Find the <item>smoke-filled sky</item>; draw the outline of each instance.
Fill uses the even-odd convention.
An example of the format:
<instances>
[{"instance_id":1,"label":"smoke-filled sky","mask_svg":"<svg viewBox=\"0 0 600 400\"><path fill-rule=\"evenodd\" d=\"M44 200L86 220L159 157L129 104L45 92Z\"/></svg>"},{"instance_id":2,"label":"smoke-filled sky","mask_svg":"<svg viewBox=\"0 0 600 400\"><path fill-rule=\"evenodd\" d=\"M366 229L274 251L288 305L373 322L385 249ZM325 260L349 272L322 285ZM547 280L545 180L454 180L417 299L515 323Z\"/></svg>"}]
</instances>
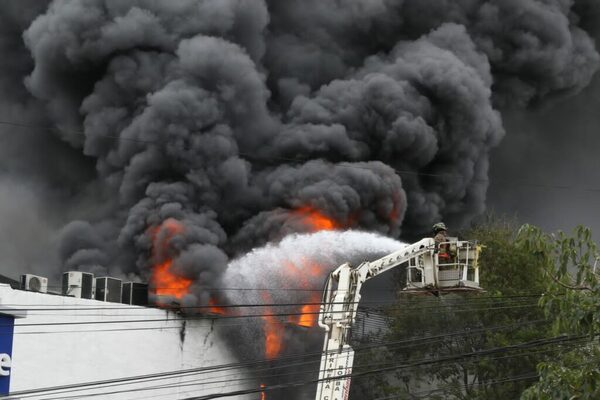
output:
<instances>
[{"instance_id":1,"label":"smoke-filled sky","mask_svg":"<svg viewBox=\"0 0 600 400\"><path fill-rule=\"evenodd\" d=\"M600 7L592 0L338 0L221 0L217 1L85 0L8 0L0 3L0 230L4 272L13 276L22 271L52 275L67 268L148 278L154 264L173 259L174 272L197 283L192 301L208 302L208 294L201 288L221 285L229 260L290 233L315 230L306 220L315 213L332 221L337 228L369 230L395 238L421 236L442 218L453 227L465 226L489 207L550 228L571 227L576 221L600 228L595 206L599 192L534 187L530 184L597 188L597 95L600 84L592 79L600 65L596 42ZM175 234L162 228L165 220L175 220L183 227ZM159 252L153 246L157 241L166 245Z\"/></svg>"},{"instance_id":2,"label":"smoke-filled sky","mask_svg":"<svg viewBox=\"0 0 600 400\"><path fill-rule=\"evenodd\" d=\"M600 202L600 159L597 155L599 146L600 111L600 80L597 75L592 84L579 95L556 103L539 110L509 113L503 120L508 134L497 150L493 152L491 160L490 187L488 194L488 206L497 212L517 216L520 221L534 223L548 230L569 230L579 224L592 227L596 238L600 237L600 213L598 209Z\"/></svg>"},{"instance_id":3,"label":"smoke-filled sky","mask_svg":"<svg viewBox=\"0 0 600 400\"><path fill-rule=\"evenodd\" d=\"M304 290L322 283L327 273L346 258L356 262L395 249L401 242L429 234L433 223L443 220L453 228L464 227L490 208L554 230L582 223L600 230L598 138L600 95L600 57L596 43L600 35L600 6L596 0L2 0L0 4L0 249L3 274L36 273L56 281L60 271L77 269L129 279L149 280L156 293L177 297L184 305L208 305L219 313L219 303L319 303L318 292ZM257 351L268 359L318 343L314 314L301 307L286 320L266 316L232 333L240 358ZM297 235L326 229L369 231ZM303 291L281 291L281 287L294 283Z\"/></svg>"},{"instance_id":4,"label":"smoke-filled sky","mask_svg":"<svg viewBox=\"0 0 600 400\"><path fill-rule=\"evenodd\" d=\"M597 73L591 83L577 95L550 99L531 108L503 110L503 120L507 135L499 146L491 154L490 186L487 205L498 212L517 216L520 221L533 223L549 230L569 230L579 224L592 227L598 238L600 234L600 214L597 209L600 199L600 159L597 155L599 145L600 113L600 78ZM600 38L600 3L595 1L574 2L580 18L580 25L597 43Z\"/></svg>"}]
</instances>

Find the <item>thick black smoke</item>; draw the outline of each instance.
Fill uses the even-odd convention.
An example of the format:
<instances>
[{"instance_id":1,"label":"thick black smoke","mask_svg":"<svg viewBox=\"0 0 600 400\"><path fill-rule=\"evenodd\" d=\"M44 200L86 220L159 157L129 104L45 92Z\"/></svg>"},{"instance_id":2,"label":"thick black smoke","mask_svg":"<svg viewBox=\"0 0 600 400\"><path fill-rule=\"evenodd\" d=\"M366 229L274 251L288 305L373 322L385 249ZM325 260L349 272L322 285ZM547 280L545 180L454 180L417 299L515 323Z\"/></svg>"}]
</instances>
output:
<instances>
[{"instance_id":1,"label":"thick black smoke","mask_svg":"<svg viewBox=\"0 0 600 400\"><path fill-rule=\"evenodd\" d=\"M96 268L148 276L151 267L152 233L169 217L180 221L185 228L173 242L177 271L195 280L206 271L201 287L217 285L228 258L288 233L310 229L295 210L305 207L319 211L343 227L373 230L393 236L424 233L439 218L461 226L485 209L489 152L504 135L499 107L535 105L546 98L577 92L587 85L597 68L600 59L587 32L590 24L576 12L589 8L588 2L552 1L356 1L181 1L175 2L90 0L58 1L43 6L26 3L31 14L10 26L23 32L24 44L4 51L21 56L1 68L26 80L20 96L41 106L56 128L56 137L82 155L82 169L95 162L95 176L77 176L76 181L87 193L80 199L87 209L96 201L98 205L86 222L73 222L61 232L60 258L67 267ZM208 296L200 290L196 295L203 303Z\"/></svg>"},{"instance_id":2,"label":"thick black smoke","mask_svg":"<svg viewBox=\"0 0 600 400\"><path fill-rule=\"evenodd\" d=\"M493 73L494 100L499 104L526 105L554 95L577 92L588 84L598 65L598 55L587 32L582 29L593 29L587 17L593 6L594 0L554 0L532 1L508 0L381 0L371 1L351 0L331 2L322 2L318 0L292 0L284 2L273 0L268 3L276 17L272 19L266 63L274 73L272 79L287 91L292 87L300 88L304 85L316 89L354 68L362 66L366 57L381 52L387 53L401 40L414 40L446 23L454 23L464 26L480 54L484 55ZM454 42L457 48L464 46L467 41Z\"/></svg>"},{"instance_id":3,"label":"thick black smoke","mask_svg":"<svg viewBox=\"0 0 600 400\"><path fill-rule=\"evenodd\" d=\"M314 229L300 210L319 212L340 227L374 231L394 237L424 234L434 222L443 219L456 227L467 223L485 209L490 151L504 135L500 110L536 106L549 99L576 93L587 86L600 64L593 37L599 35L590 13L598 10L591 0L549 0L371 0L276 0L162 1L140 0L56 0L0 2L0 87L5 95L0 102L1 118L49 127L22 134L16 128L2 131L2 185L5 190L21 179L36 192L9 190L11 205L23 198L45 197L43 206L30 199L31 207L57 210L51 221L40 221L59 243L45 243L44 248L55 247L56 266L148 278L155 263L174 258L173 271L194 282L186 302L208 304L212 288L223 285L228 260L268 241L279 240L289 233ZM2 221L14 214L3 209Z\"/></svg>"},{"instance_id":4,"label":"thick black smoke","mask_svg":"<svg viewBox=\"0 0 600 400\"><path fill-rule=\"evenodd\" d=\"M36 17L47 9L49 1L37 0L3 1L0 6L0 136L0 250L3 262L3 273L15 277L24 272L52 275L59 274L62 268L57 249L61 228L72 219L82 215L92 215L84 200L86 193L93 193L96 179L94 175L93 160L87 160L79 149L74 149L58 137L55 132L43 128L53 124L45 117L45 104L31 96L24 84L24 78L35 66L30 52L25 46L22 35ZM33 129L14 126L11 122L43 127Z\"/></svg>"},{"instance_id":5,"label":"thick black smoke","mask_svg":"<svg viewBox=\"0 0 600 400\"><path fill-rule=\"evenodd\" d=\"M488 207L493 207L497 212L517 215L520 219L537 225L549 231L561 230L568 231L580 224L591 227L594 232L600 232L600 215L594 211L597 207L600 172L597 153L600 143L598 132L600 101L600 77L597 73L590 84L578 95L553 101L533 110L516 109L502 114L508 136L493 153L490 177L491 184L488 193ZM575 1L574 9L579 17L579 25L587 31L597 43L600 38L600 2L593 0Z\"/></svg>"}]
</instances>

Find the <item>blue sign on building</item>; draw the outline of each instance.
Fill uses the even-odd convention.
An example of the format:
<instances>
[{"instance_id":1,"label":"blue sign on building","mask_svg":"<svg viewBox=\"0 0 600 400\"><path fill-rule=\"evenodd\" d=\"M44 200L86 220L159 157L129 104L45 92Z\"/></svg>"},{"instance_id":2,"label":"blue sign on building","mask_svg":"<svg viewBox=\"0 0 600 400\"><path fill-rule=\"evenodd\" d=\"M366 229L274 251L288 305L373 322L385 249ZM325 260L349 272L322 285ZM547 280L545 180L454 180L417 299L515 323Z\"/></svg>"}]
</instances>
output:
<instances>
[{"instance_id":1,"label":"blue sign on building","mask_svg":"<svg viewBox=\"0 0 600 400\"><path fill-rule=\"evenodd\" d=\"M14 316L2 314L0 314L0 395L9 395L10 385L10 378L12 362L12 353L14 329Z\"/></svg>"}]
</instances>

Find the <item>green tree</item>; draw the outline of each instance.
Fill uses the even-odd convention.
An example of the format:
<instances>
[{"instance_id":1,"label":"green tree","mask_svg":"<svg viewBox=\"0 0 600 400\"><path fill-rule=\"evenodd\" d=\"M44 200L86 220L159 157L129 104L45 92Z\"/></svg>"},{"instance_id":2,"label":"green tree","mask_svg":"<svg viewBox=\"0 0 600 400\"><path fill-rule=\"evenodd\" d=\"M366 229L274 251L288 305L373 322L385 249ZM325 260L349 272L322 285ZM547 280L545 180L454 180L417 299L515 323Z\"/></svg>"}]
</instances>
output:
<instances>
[{"instance_id":1,"label":"green tree","mask_svg":"<svg viewBox=\"0 0 600 400\"><path fill-rule=\"evenodd\" d=\"M567 335L566 339L577 344L567 351L562 352L559 357L538 364L539 381L523 393L522 400L572 399L589 400L600 398L600 347L598 341L600 330L600 264L596 245L592 239L591 229L580 226L575 229L572 235L567 235L561 232L555 235L548 235L534 227L524 225L519 235L520 247L536 256L550 278L546 293L539 301L545 313L553 322L551 331L555 335Z\"/></svg>"},{"instance_id":2,"label":"green tree","mask_svg":"<svg viewBox=\"0 0 600 400\"><path fill-rule=\"evenodd\" d=\"M443 362L430 361L526 342L545 337L550 327L537 303L540 295L546 288L549 279L541 259L516 243L518 226L510 221L490 217L485 222L459 234L460 238L477 240L486 246L480 260L481 286L487 291L479 294L463 295L452 294L436 297L415 297L399 293L396 303L386 311L388 329L381 339L391 345L371 351L358 352L355 371L367 370L373 365L385 366L403 364L408 366L388 374L370 376L353 383L353 398L438 399L516 399L535 377L537 364L555 350L546 348L516 349L485 355L467 356Z\"/></svg>"}]
</instances>

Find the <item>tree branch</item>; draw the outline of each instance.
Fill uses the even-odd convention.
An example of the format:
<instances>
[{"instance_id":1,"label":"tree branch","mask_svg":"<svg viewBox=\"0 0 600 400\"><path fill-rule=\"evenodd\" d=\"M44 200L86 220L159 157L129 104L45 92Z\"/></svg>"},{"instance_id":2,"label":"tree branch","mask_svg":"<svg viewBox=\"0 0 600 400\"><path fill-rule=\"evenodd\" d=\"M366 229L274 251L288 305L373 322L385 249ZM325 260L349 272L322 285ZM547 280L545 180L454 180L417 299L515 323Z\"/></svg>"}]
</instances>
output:
<instances>
[{"instance_id":1,"label":"tree branch","mask_svg":"<svg viewBox=\"0 0 600 400\"><path fill-rule=\"evenodd\" d=\"M588 286L573 285L569 285L562 282L554 275L548 271L547 270L548 275L558 284L564 288L571 290L586 291L592 291L592 288Z\"/></svg>"}]
</instances>

